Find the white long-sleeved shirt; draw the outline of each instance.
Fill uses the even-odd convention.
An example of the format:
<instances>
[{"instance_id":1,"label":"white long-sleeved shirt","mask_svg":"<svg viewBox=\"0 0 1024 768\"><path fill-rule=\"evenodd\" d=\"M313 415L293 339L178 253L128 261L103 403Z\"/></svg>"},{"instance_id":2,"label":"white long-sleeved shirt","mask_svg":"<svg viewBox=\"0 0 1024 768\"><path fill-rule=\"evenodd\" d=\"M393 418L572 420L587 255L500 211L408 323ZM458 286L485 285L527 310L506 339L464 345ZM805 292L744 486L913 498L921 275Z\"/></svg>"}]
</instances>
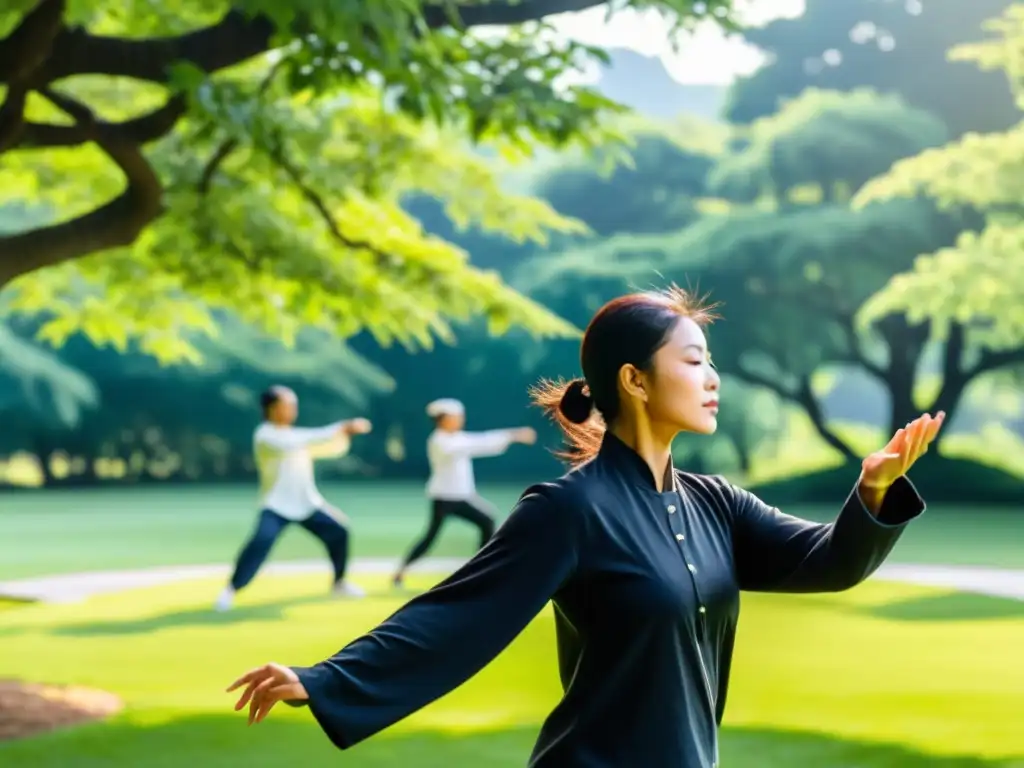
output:
<instances>
[{"instance_id":1,"label":"white long-sleeved shirt","mask_svg":"<svg viewBox=\"0 0 1024 768\"><path fill-rule=\"evenodd\" d=\"M255 431L253 440L255 461L260 481L260 505L290 520L304 520L326 503L316 486L313 464L314 459L343 456L350 448L350 438L338 432L344 421L317 428L282 426L264 422Z\"/></svg>"},{"instance_id":2,"label":"white long-sleeved shirt","mask_svg":"<svg viewBox=\"0 0 1024 768\"><path fill-rule=\"evenodd\" d=\"M512 441L514 430L507 429L478 432L448 431L438 429L431 434L427 442L427 454L431 472L427 487L427 494L430 499L463 501L475 496L476 490L472 459L478 457L496 456L505 452Z\"/></svg>"}]
</instances>

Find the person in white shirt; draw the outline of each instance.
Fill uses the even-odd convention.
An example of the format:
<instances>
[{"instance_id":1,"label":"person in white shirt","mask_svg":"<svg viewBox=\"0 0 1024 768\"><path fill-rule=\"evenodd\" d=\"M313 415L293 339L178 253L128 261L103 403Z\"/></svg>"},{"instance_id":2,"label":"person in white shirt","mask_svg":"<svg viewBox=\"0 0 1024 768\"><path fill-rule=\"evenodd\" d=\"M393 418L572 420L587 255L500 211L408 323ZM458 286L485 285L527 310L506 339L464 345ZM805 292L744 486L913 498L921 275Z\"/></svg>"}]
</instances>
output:
<instances>
[{"instance_id":1,"label":"person in white shirt","mask_svg":"<svg viewBox=\"0 0 1024 768\"><path fill-rule=\"evenodd\" d=\"M339 457L348 452L352 435L370 433L371 423L361 418L337 422L318 428L294 427L298 412L298 397L288 387L274 386L260 396L264 420L254 432L253 445L260 485L260 515L255 529L238 556L232 577L216 602L216 609L222 611L231 609L236 594L254 578L279 536L289 524L297 523L323 541L334 569L334 594L356 597L364 595L362 590L345 580L349 549L349 537L344 514L328 504L317 488L313 468L314 459Z\"/></svg>"},{"instance_id":2,"label":"person in white shirt","mask_svg":"<svg viewBox=\"0 0 1024 768\"><path fill-rule=\"evenodd\" d=\"M480 532L479 546L483 547L495 531L495 517L492 505L477 495L472 462L474 458L503 455L512 443L533 444L536 440L536 432L529 427L473 432L463 431L465 412L463 404L456 399L444 398L431 402L427 407L427 415L434 420L436 427L427 440L427 455L431 473L427 486L427 495L431 502L431 518L427 529L404 558L393 578L395 587L402 586L406 570L411 564L425 555L434 543L445 521L451 517L460 518L476 526Z\"/></svg>"}]
</instances>

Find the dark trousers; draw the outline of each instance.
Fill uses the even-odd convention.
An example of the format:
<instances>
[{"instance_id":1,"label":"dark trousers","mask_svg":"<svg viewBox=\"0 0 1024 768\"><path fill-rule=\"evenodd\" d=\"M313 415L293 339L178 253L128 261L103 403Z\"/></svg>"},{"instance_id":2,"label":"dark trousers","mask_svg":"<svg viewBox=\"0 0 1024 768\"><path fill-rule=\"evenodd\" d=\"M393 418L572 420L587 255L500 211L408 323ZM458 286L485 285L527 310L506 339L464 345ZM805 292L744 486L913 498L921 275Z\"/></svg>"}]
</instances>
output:
<instances>
[{"instance_id":1,"label":"dark trousers","mask_svg":"<svg viewBox=\"0 0 1024 768\"><path fill-rule=\"evenodd\" d=\"M347 529L334 518L319 510L303 521L291 521L265 508L260 514L255 530L239 554L230 584L236 591L245 587L255 576L269 554L276 541L290 523L296 522L323 542L333 566L335 582L342 581L346 571L349 549L349 535Z\"/></svg>"},{"instance_id":2,"label":"dark trousers","mask_svg":"<svg viewBox=\"0 0 1024 768\"><path fill-rule=\"evenodd\" d=\"M452 517L464 520L476 526L480 533L479 546L483 547L495 532L495 520L490 511L484 508L482 500L466 501L443 500L435 499L432 503L429 526L421 537L413 546L403 561L403 568L423 557L434 544L446 520Z\"/></svg>"}]
</instances>

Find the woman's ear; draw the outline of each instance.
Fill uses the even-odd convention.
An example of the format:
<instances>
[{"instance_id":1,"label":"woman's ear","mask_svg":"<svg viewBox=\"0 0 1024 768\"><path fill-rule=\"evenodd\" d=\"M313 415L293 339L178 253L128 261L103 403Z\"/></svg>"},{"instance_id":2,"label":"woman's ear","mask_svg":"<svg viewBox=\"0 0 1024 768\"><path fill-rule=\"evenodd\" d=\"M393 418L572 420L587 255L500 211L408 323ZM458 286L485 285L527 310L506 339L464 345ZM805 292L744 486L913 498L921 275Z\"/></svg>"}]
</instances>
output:
<instances>
[{"instance_id":1,"label":"woman's ear","mask_svg":"<svg viewBox=\"0 0 1024 768\"><path fill-rule=\"evenodd\" d=\"M619 383L626 395L646 403L648 397L645 387L645 383L643 373L634 366L630 364L626 364L621 367L619 373Z\"/></svg>"}]
</instances>

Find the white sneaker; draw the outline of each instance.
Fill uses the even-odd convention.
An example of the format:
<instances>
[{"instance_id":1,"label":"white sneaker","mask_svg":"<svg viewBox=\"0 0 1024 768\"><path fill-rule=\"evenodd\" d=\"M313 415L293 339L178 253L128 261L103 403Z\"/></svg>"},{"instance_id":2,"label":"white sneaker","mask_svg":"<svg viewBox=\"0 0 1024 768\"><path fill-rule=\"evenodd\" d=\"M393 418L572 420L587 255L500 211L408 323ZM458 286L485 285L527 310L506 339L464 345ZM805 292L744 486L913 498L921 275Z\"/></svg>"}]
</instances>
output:
<instances>
[{"instance_id":1,"label":"white sneaker","mask_svg":"<svg viewBox=\"0 0 1024 768\"><path fill-rule=\"evenodd\" d=\"M214 609L218 612L225 612L232 609L235 595L235 590L228 585L220 594L215 604Z\"/></svg>"},{"instance_id":2,"label":"white sneaker","mask_svg":"<svg viewBox=\"0 0 1024 768\"><path fill-rule=\"evenodd\" d=\"M360 587L347 581L342 581L335 584L333 588L333 594L340 597L357 598L362 598L366 596L366 591Z\"/></svg>"}]
</instances>

